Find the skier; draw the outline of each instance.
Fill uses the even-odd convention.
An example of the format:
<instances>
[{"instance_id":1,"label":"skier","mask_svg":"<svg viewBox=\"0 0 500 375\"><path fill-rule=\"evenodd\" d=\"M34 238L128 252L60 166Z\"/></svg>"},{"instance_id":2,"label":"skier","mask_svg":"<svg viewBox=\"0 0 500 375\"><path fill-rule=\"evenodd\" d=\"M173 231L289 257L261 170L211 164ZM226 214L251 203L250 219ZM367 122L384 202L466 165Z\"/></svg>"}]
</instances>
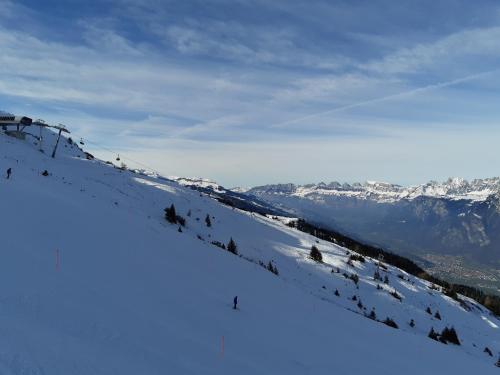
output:
<instances>
[{"instance_id":1,"label":"skier","mask_svg":"<svg viewBox=\"0 0 500 375\"><path fill-rule=\"evenodd\" d=\"M235 296L233 302L234 304L233 309L237 310L235 309L237 309L238 298L239 297Z\"/></svg>"},{"instance_id":2,"label":"skier","mask_svg":"<svg viewBox=\"0 0 500 375\"><path fill-rule=\"evenodd\" d=\"M9 179L10 179L10 178L12 171L10 167L7 169L7 177L5 178Z\"/></svg>"}]
</instances>

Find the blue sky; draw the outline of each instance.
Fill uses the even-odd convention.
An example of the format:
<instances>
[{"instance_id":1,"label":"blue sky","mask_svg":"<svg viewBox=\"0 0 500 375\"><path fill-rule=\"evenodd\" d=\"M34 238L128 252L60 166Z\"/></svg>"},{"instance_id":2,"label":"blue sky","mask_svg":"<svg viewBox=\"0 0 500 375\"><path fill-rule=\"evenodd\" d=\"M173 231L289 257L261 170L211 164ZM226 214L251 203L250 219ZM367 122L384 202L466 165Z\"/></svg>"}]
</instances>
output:
<instances>
[{"instance_id":1,"label":"blue sky","mask_svg":"<svg viewBox=\"0 0 500 375\"><path fill-rule=\"evenodd\" d=\"M166 175L199 176L210 178L229 186L285 182L352 181L379 180L409 184L456 176L476 178L498 175L500 130L500 47L500 4L496 1L258 1L241 0L189 1L135 0L79 1L0 1L0 109L68 125L75 138L83 137L89 150L106 159L118 152L131 167L136 160Z\"/></svg>"}]
</instances>

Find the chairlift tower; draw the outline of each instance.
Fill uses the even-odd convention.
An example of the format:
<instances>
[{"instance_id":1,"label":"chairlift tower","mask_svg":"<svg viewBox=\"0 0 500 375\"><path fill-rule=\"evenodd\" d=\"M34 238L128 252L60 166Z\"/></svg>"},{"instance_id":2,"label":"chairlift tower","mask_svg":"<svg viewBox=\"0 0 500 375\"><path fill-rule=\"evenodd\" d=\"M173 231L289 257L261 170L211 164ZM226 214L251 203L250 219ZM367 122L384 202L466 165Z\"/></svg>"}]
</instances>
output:
<instances>
[{"instance_id":1,"label":"chairlift tower","mask_svg":"<svg viewBox=\"0 0 500 375\"><path fill-rule=\"evenodd\" d=\"M66 128L66 126L62 124L59 124L54 126L49 126L51 127L59 130L57 140L52 153L52 158L55 158L56 153L58 145L61 135L62 132L69 133L70 133Z\"/></svg>"},{"instance_id":2,"label":"chairlift tower","mask_svg":"<svg viewBox=\"0 0 500 375\"><path fill-rule=\"evenodd\" d=\"M43 153L43 128L49 126L45 121L41 119L37 119L36 121L31 124L39 127L39 151Z\"/></svg>"}]
</instances>

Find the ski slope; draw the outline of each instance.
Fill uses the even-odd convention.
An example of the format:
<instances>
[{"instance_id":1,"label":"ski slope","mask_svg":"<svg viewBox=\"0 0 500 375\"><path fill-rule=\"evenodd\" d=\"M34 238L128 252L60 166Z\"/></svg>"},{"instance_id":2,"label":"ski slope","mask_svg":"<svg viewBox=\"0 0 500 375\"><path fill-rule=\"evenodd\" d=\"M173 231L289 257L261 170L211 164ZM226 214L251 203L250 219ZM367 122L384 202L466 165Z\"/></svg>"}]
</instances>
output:
<instances>
[{"instance_id":1,"label":"ski slope","mask_svg":"<svg viewBox=\"0 0 500 375\"><path fill-rule=\"evenodd\" d=\"M47 135L44 142L45 153L39 152L31 137L24 141L9 137L0 132L0 173L12 167L12 179L0 178L0 224L2 241L0 256L0 374L98 375L103 374L363 374L499 374L495 364L500 347L500 321L483 308L465 298L467 309L438 291L429 288L430 284L389 266L381 274L389 277L389 285L381 283L379 291L372 277L377 266L375 261L346 263L348 256L345 249L287 227L283 221L234 210L172 181L116 168L99 160L88 160L79 148L62 139L56 160L51 158L49 149L54 141L54 134ZM462 343L458 346L439 343L426 337L431 327L440 332L445 326L454 326ZM182 231L165 220L163 209L173 204L187 222ZM231 237L237 242L240 257L213 245L212 241L228 242ZM400 326L397 330L366 317L373 307L379 320L390 317ZM323 254L324 264L318 264L309 259L309 250L314 243ZM272 261L279 271L279 277L258 265ZM343 274L359 274L359 288ZM424 311L428 307L440 313L442 320L438 320ZM231 309L234 295L239 297L239 310ZM390 295L395 289L402 298L402 303ZM211 216L212 227L205 225L206 214ZM493 352L493 358L483 352L486 346ZM360 298L366 310L357 306ZM414 318L415 328L407 325Z\"/></svg>"}]
</instances>

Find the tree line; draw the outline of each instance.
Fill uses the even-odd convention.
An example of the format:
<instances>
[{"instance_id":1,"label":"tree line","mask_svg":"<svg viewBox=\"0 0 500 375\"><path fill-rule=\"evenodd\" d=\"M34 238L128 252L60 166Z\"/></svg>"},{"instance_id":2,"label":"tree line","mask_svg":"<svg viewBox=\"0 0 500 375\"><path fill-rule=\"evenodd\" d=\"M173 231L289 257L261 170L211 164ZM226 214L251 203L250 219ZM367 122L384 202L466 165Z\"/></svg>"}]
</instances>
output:
<instances>
[{"instance_id":1,"label":"tree line","mask_svg":"<svg viewBox=\"0 0 500 375\"><path fill-rule=\"evenodd\" d=\"M424 270L414 262L404 257L373 246L367 245L332 230L326 229L309 223L302 219L289 222L288 226L312 235L320 239L337 244L350 250L362 255L377 259L382 256L385 263L395 266L415 276L440 286L443 288L446 295L459 301L457 294L458 293L473 299L487 308L492 311L495 315L500 316L500 296L489 295L476 288L459 284L452 284L431 275Z\"/></svg>"}]
</instances>

